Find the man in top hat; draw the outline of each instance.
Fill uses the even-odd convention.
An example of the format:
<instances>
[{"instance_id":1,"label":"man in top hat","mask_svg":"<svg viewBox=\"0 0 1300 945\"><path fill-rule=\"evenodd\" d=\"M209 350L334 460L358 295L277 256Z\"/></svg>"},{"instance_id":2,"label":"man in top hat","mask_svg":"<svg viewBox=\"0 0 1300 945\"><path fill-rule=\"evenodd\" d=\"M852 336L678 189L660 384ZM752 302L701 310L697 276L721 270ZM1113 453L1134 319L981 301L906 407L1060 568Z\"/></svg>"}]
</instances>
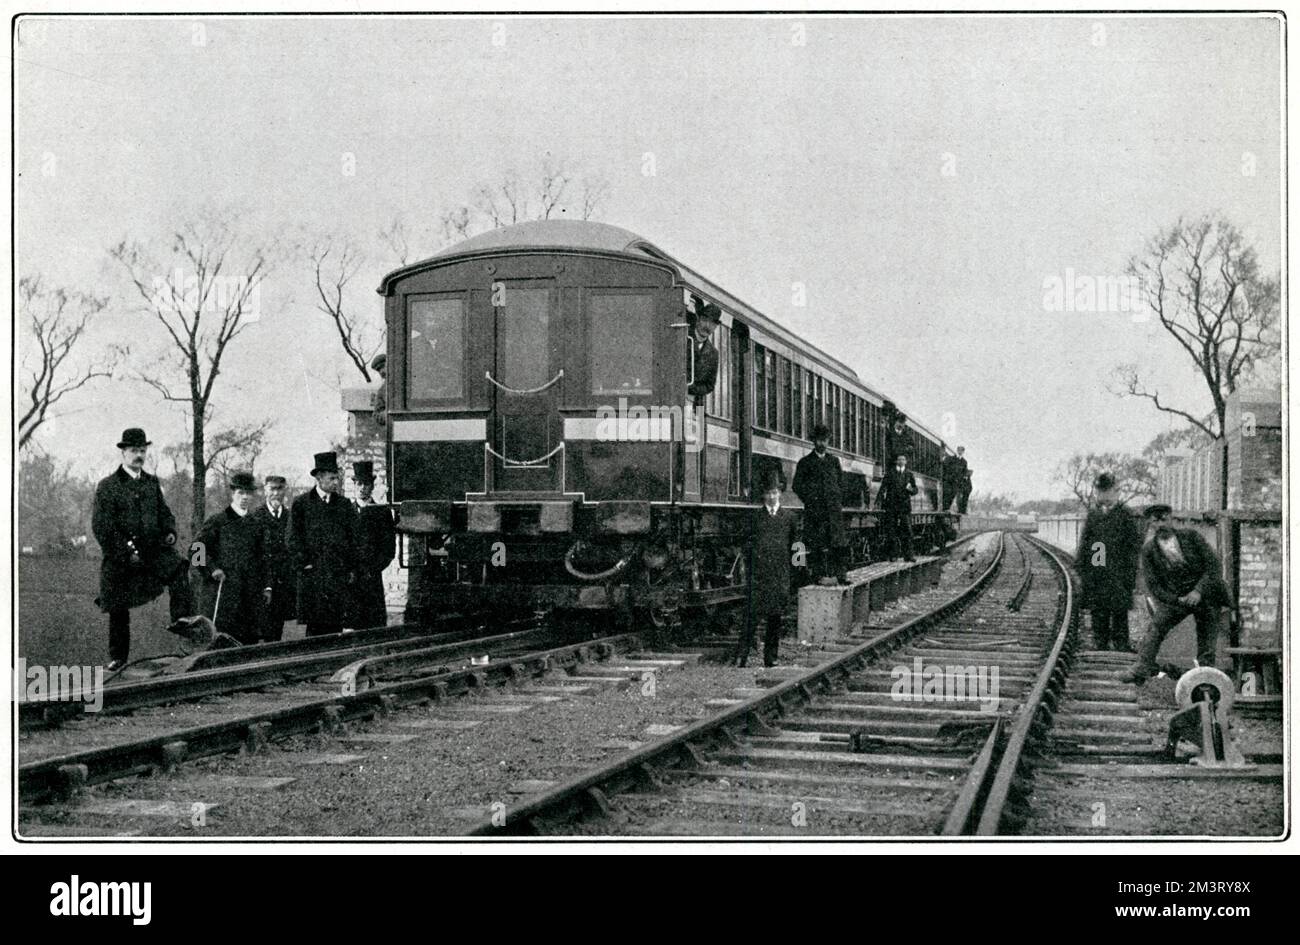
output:
<instances>
[{"instance_id":1,"label":"man in top hat","mask_svg":"<svg viewBox=\"0 0 1300 945\"><path fill-rule=\"evenodd\" d=\"M735 665L745 667L759 621L766 624L763 652L764 666L771 667L776 663L784 613L789 603L792 549L795 540L793 515L781 506L782 483L776 472L771 472L766 478L763 489L763 508L752 512L748 569L750 583L746 618L735 658Z\"/></svg>"},{"instance_id":2,"label":"man in top hat","mask_svg":"<svg viewBox=\"0 0 1300 945\"><path fill-rule=\"evenodd\" d=\"M353 478L358 487L358 497L355 503L358 511L358 579L354 591L355 623L358 628L372 628L386 625L388 620L383 581L383 572L395 557L396 535L391 508L387 505L375 503L373 496L376 480L373 461L359 461L354 463Z\"/></svg>"},{"instance_id":3,"label":"man in top hat","mask_svg":"<svg viewBox=\"0 0 1300 945\"><path fill-rule=\"evenodd\" d=\"M844 558L847 542L842 517L843 475L838 458L828 452L829 427L818 421L812 430L814 450L798 461L792 487L804 506L803 540L807 549L812 577L823 585L848 584Z\"/></svg>"},{"instance_id":4,"label":"man in top hat","mask_svg":"<svg viewBox=\"0 0 1300 945\"><path fill-rule=\"evenodd\" d=\"M1141 560L1151 618L1151 626L1139 644L1137 665L1120 677L1122 681L1141 684L1158 672L1157 659L1160 647L1168 633L1188 616L1195 618L1197 641L1197 661L1200 666L1214 666L1217 638L1220 631L1222 609L1234 607L1232 595L1222 578L1219 557L1196 531L1172 527L1170 520L1171 506L1155 503L1144 514L1148 522L1146 543L1142 549Z\"/></svg>"},{"instance_id":5,"label":"man in top hat","mask_svg":"<svg viewBox=\"0 0 1300 945\"><path fill-rule=\"evenodd\" d=\"M370 366L380 378L380 384L372 395L372 413L377 424L383 427L386 423L386 354L380 353L373 358Z\"/></svg>"},{"instance_id":6,"label":"man in top hat","mask_svg":"<svg viewBox=\"0 0 1300 945\"><path fill-rule=\"evenodd\" d=\"M357 573L357 528L355 507L339 494L340 475L335 452L315 453L315 463L311 472L316 485L295 499L290 510L290 520L286 543L299 574L300 588L299 619L305 623L307 636L340 633L351 614L352 587Z\"/></svg>"},{"instance_id":7,"label":"man in top hat","mask_svg":"<svg viewBox=\"0 0 1300 945\"><path fill-rule=\"evenodd\" d=\"M911 523L911 499L918 491L914 475L907 467L907 454L899 452L895 457L894 465L884 476L881 487L877 495L877 507L885 511L884 522L890 545L890 558L900 557L909 562L914 560L912 548Z\"/></svg>"},{"instance_id":8,"label":"man in top hat","mask_svg":"<svg viewBox=\"0 0 1300 945\"><path fill-rule=\"evenodd\" d=\"M287 482L284 476L267 475L263 484L264 502L250 513L250 519L261 533L262 570L264 586L258 612L258 642L276 642L282 639L284 622L295 616L297 582L294 567L286 545L289 514L284 502Z\"/></svg>"},{"instance_id":9,"label":"man in top hat","mask_svg":"<svg viewBox=\"0 0 1300 945\"><path fill-rule=\"evenodd\" d=\"M692 378L688 391L697 407L703 404L706 396L714 390L719 366L717 349L712 342L712 336L719 323L721 313L719 307L711 303L706 303L697 296L693 296L694 312L687 318L691 326Z\"/></svg>"},{"instance_id":10,"label":"man in top hat","mask_svg":"<svg viewBox=\"0 0 1300 945\"><path fill-rule=\"evenodd\" d=\"M92 531L102 550L100 590L96 603L109 617L109 672L123 668L128 658L130 641L130 609L151 602L167 588L174 632L182 619L193 615L193 601L187 578L187 561L176 551L176 521L164 498L158 478L143 470L150 442L142 428L125 429L117 446L121 454L120 468L97 483L92 514Z\"/></svg>"},{"instance_id":11,"label":"man in top hat","mask_svg":"<svg viewBox=\"0 0 1300 945\"><path fill-rule=\"evenodd\" d=\"M198 587L201 614L210 618L218 631L229 635L244 645L259 641L259 613L263 602L266 579L262 542L263 532L250 514L257 487L253 475L247 472L234 472L229 479L230 501L227 507L206 519L191 547L190 561Z\"/></svg>"},{"instance_id":12,"label":"man in top hat","mask_svg":"<svg viewBox=\"0 0 1300 945\"><path fill-rule=\"evenodd\" d=\"M1075 558L1075 565L1082 581L1082 607L1090 612L1094 647L1100 650L1130 651L1128 614L1131 609L1142 539L1134 517L1119 499L1116 480L1109 472L1098 476L1094 486L1094 503L1088 512Z\"/></svg>"}]
</instances>

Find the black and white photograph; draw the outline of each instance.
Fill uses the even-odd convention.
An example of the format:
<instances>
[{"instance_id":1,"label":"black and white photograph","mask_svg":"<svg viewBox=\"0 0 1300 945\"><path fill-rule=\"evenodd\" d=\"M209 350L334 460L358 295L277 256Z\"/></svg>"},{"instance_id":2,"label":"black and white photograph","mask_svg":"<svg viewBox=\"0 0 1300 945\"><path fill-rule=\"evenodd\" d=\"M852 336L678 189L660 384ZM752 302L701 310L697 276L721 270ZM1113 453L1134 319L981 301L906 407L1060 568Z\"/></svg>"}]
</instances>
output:
<instances>
[{"instance_id":1,"label":"black and white photograph","mask_svg":"<svg viewBox=\"0 0 1300 945\"><path fill-rule=\"evenodd\" d=\"M1287 15L1280 10L542 11L220 10L175 6L15 9L11 23L12 556L11 853L91 851L384 852L983 852L1282 851L1291 835L1287 267ZM49 901L52 916L104 907L71 876Z\"/></svg>"}]
</instances>

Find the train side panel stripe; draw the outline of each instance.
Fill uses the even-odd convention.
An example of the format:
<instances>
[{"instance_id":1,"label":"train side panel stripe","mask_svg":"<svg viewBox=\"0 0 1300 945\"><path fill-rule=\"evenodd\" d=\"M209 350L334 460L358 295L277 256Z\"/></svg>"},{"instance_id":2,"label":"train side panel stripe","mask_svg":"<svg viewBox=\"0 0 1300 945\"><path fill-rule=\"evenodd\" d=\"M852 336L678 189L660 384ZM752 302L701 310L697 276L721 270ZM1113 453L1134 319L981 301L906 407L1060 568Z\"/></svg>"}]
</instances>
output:
<instances>
[{"instance_id":1,"label":"train side panel stripe","mask_svg":"<svg viewBox=\"0 0 1300 945\"><path fill-rule=\"evenodd\" d=\"M486 439L486 420L482 418L460 418L456 419L424 420L398 420L393 423L392 438L394 442L451 441L482 441Z\"/></svg>"}]
</instances>

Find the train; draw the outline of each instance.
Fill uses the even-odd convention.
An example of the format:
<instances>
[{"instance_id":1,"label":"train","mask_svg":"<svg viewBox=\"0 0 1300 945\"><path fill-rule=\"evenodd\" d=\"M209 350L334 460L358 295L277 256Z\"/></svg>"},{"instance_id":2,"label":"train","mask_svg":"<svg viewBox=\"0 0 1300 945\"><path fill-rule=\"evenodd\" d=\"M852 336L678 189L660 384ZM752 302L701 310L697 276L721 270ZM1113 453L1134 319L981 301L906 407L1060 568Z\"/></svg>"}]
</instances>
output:
<instances>
[{"instance_id":1,"label":"train","mask_svg":"<svg viewBox=\"0 0 1300 945\"><path fill-rule=\"evenodd\" d=\"M869 507L890 456L906 451L919 484L912 519L918 549L938 548L955 533L955 515L943 512L940 467L949 450L942 439L864 383L849 366L799 337L649 241L621 227L588 221L548 220L520 223L480 234L386 275L379 286L387 329L387 452L390 501L398 511L403 565L409 569L407 621L420 622L450 611L612 612L664 626L745 596L747 519L761 501L758 485L778 475L788 507L803 508L790 489L796 462L812 448L811 430L819 420L830 428L829 446L845 471L844 522L854 565L881 555L880 515ZM698 305L716 306L716 378L706 395L692 391L694 358L690 334Z\"/></svg>"}]
</instances>

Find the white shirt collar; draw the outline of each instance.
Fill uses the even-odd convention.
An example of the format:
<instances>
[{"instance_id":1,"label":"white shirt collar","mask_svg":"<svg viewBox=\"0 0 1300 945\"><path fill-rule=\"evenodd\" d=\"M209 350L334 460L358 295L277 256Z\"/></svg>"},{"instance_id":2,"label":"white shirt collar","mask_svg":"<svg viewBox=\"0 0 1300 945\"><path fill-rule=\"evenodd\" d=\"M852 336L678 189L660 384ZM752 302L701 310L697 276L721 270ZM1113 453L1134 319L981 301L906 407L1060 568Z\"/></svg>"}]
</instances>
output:
<instances>
[{"instance_id":1,"label":"white shirt collar","mask_svg":"<svg viewBox=\"0 0 1300 945\"><path fill-rule=\"evenodd\" d=\"M242 518L248 514L247 510L241 510L230 504L229 508Z\"/></svg>"},{"instance_id":2,"label":"white shirt collar","mask_svg":"<svg viewBox=\"0 0 1300 945\"><path fill-rule=\"evenodd\" d=\"M765 511L770 515L774 515L780 510L781 506L779 500L774 507L768 507L765 503L764 507Z\"/></svg>"},{"instance_id":3,"label":"white shirt collar","mask_svg":"<svg viewBox=\"0 0 1300 945\"><path fill-rule=\"evenodd\" d=\"M323 491L318 484L314 488L320 499L328 504L331 500L331 494Z\"/></svg>"},{"instance_id":4,"label":"white shirt collar","mask_svg":"<svg viewBox=\"0 0 1300 945\"><path fill-rule=\"evenodd\" d=\"M124 464L120 467L133 479L138 480L141 478L141 472L134 471Z\"/></svg>"},{"instance_id":5,"label":"white shirt collar","mask_svg":"<svg viewBox=\"0 0 1300 945\"><path fill-rule=\"evenodd\" d=\"M270 506L269 502L265 507L269 513L274 517L278 517L283 511L283 503L278 509Z\"/></svg>"}]
</instances>

